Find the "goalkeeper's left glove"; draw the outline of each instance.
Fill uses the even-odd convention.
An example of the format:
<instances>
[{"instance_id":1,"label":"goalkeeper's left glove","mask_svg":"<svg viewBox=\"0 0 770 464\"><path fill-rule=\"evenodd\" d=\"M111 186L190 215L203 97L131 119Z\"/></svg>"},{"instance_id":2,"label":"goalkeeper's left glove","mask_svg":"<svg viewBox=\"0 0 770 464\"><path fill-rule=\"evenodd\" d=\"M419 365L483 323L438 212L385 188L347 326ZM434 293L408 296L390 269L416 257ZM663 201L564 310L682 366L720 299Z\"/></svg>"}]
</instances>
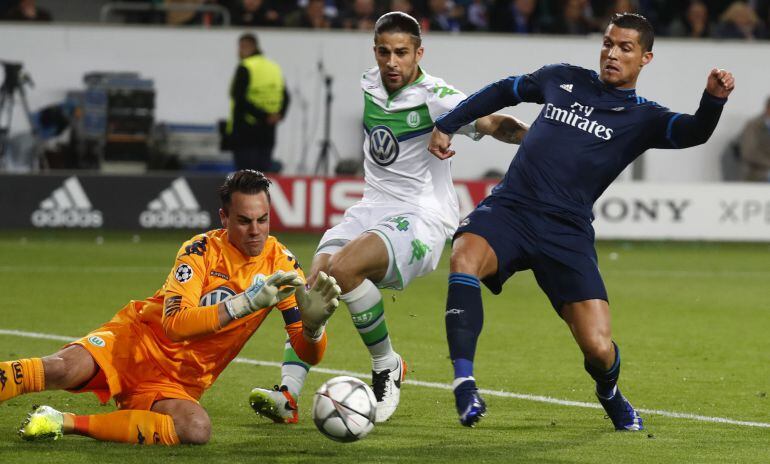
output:
<instances>
[{"instance_id":1,"label":"goalkeeper's left glove","mask_svg":"<svg viewBox=\"0 0 770 464\"><path fill-rule=\"evenodd\" d=\"M323 335L324 328L326 323L338 306L341 290L333 276L329 276L323 272L319 272L318 276L312 288L308 292L304 286L297 287L296 297L301 314L304 332L310 339L317 340Z\"/></svg>"},{"instance_id":2,"label":"goalkeeper's left glove","mask_svg":"<svg viewBox=\"0 0 770 464\"><path fill-rule=\"evenodd\" d=\"M225 301L225 306L230 316L234 319L238 319L260 309L270 307L294 294L297 286L303 286L303 281L296 271L286 272L280 270L266 278L261 275L257 276L253 284L245 291Z\"/></svg>"}]
</instances>

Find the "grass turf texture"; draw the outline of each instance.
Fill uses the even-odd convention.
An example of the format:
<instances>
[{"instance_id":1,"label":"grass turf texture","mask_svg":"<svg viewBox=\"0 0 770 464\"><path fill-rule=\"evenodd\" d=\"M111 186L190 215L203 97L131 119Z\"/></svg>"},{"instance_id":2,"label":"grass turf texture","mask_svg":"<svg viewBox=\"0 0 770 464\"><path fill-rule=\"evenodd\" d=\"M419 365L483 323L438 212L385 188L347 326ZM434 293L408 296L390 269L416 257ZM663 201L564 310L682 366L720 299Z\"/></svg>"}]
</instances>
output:
<instances>
[{"instance_id":1,"label":"grass turf texture","mask_svg":"<svg viewBox=\"0 0 770 464\"><path fill-rule=\"evenodd\" d=\"M450 391L411 385L403 388L400 408L389 423L378 425L368 438L353 444L337 444L318 434L309 415L312 393L331 374L311 373L300 403L300 424L292 426L276 425L255 416L246 401L253 386L270 387L279 380L279 368L233 363L201 400L213 422L212 442L202 447L142 448L70 436L53 443L25 443L16 436L16 429L32 404L48 404L65 411L96 413L113 411L113 405L100 406L93 395L44 392L17 398L0 405L0 458L4 464L38 462L200 462L445 462L462 458L472 462L721 462L762 463L770 462L770 430L644 414L646 430L641 433L616 433L601 410L487 396L489 413L475 430L459 427ZM620 387L636 407L769 423L770 303L766 289L770 274L768 244L621 243L609 242L598 244L600 263L610 295L615 337L624 355ZM184 232L142 233L138 238L129 233L28 231L0 233L1 328L78 337L108 320L126 301L152 295L171 268L177 246L191 234ZM582 358L566 327L556 316L528 271L511 279L500 297L484 291L485 325L478 349L475 373L481 387L593 403L592 383L582 368ZM443 321L448 266L446 253L438 271L413 283L405 292L384 291L387 319L395 347L409 362L409 379L445 383L452 381ZM330 345L321 367L368 373L370 361L343 307L329 322ZM271 315L240 354L246 358L280 362L284 338L280 316ZM0 334L0 359L47 355L55 351L62 342ZM282 234L281 238L308 268L318 236Z\"/></svg>"}]
</instances>

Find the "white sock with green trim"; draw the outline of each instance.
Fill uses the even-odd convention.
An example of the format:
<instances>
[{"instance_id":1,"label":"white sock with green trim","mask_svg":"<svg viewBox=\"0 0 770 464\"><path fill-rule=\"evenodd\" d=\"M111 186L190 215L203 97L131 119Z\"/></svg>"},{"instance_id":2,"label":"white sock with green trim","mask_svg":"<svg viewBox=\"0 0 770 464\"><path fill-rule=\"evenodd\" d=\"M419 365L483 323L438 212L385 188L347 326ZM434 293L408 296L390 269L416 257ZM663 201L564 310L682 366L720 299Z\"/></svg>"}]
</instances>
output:
<instances>
[{"instance_id":1,"label":"white sock with green trim","mask_svg":"<svg viewBox=\"0 0 770 464\"><path fill-rule=\"evenodd\" d=\"M284 350L284 357L281 372L281 385L285 385L295 400L298 400L301 391L304 385L310 366L299 358L291 345L290 340L287 339Z\"/></svg>"},{"instance_id":2,"label":"white sock with green trim","mask_svg":"<svg viewBox=\"0 0 770 464\"><path fill-rule=\"evenodd\" d=\"M387 369L395 369L398 365L397 355L393 350L390 340L384 314L384 308L381 293L374 283L367 279L363 281L360 285L348 293L341 295L340 299L346 303L350 312L352 320L362 339L370 353L372 360L372 369L377 372Z\"/></svg>"}]
</instances>

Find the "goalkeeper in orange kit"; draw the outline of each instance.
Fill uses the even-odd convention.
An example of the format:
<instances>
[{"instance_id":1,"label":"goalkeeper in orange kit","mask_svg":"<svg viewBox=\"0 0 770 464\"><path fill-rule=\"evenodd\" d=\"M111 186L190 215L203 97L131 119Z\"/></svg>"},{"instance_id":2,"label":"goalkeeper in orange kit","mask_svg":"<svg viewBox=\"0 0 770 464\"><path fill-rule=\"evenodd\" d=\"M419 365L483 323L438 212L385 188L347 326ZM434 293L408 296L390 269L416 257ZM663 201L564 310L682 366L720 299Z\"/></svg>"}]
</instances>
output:
<instances>
[{"instance_id":1,"label":"goalkeeper in orange kit","mask_svg":"<svg viewBox=\"0 0 770 464\"><path fill-rule=\"evenodd\" d=\"M60 412L49 406L38 406L22 425L19 435L26 440L57 439L66 434L78 434L105 441L148 444L208 443L212 425L207 413L198 400L240 350L274 307L281 311L292 346L303 361L315 365L322 359L326 345L325 324L337 305L340 290L333 278L321 273L311 289L306 289L303 272L293 254L269 234L269 180L257 171L243 170L230 175L219 189L222 205L219 213L223 228L198 235L184 243L164 284L152 297L139 301L131 301L103 326L47 357L0 362L0 403L25 393L61 389L73 392L94 392L104 403L113 397L119 411L103 414L81 416Z\"/></svg>"}]
</instances>

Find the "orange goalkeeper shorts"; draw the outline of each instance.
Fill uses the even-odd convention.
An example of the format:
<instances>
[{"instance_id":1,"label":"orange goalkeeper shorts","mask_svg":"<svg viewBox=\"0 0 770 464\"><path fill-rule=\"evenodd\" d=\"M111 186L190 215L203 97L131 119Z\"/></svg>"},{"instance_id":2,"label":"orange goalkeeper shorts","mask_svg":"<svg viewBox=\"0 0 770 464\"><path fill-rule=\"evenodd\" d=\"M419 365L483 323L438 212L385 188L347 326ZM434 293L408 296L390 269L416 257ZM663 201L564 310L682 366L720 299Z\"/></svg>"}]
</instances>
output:
<instances>
[{"instance_id":1,"label":"orange goalkeeper shorts","mask_svg":"<svg viewBox=\"0 0 770 464\"><path fill-rule=\"evenodd\" d=\"M183 386L169 378L156 364L154 360L149 358L143 346L141 336L133 329L133 322L119 317L122 311L115 318L82 338L66 346L79 345L88 351L101 369L86 385L69 391L76 393L93 392L103 404L113 396L118 409L150 410L155 402L164 399L183 399L198 403L197 399L187 392Z\"/></svg>"}]
</instances>

